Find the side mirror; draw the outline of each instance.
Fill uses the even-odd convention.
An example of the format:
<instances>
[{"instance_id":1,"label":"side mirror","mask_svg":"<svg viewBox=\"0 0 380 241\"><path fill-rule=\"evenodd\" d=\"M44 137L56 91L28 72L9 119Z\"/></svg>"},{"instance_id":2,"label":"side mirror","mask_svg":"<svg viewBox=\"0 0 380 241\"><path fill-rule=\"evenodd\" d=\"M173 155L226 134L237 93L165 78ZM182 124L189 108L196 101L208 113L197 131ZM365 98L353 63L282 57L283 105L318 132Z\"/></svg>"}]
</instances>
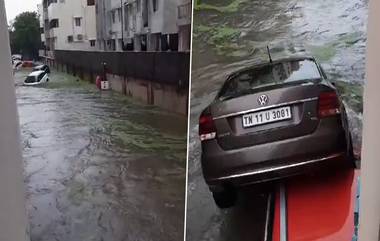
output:
<instances>
[{"instance_id":1,"label":"side mirror","mask_svg":"<svg viewBox=\"0 0 380 241\"><path fill-rule=\"evenodd\" d=\"M335 82L331 82L331 84L335 87L336 87L336 83Z\"/></svg>"}]
</instances>

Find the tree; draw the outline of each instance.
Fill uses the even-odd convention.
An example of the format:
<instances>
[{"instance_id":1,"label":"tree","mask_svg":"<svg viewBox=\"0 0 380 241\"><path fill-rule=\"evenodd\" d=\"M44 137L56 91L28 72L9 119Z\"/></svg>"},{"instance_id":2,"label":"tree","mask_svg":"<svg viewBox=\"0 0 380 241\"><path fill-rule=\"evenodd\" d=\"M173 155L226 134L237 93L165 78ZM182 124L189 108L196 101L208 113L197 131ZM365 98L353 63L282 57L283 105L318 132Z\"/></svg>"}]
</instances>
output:
<instances>
[{"instance_id":1,"label":"tree","mask_svg":"<svg viewBox=\"0 0 380 241\"><path fill-rule=\"evenodd\" d=\"M36 12L25 12L18 15L15 19L10 29L10 37L11 49L13 54L20 53L26 58L35 59L33 58L38 58L38 51L41 45L41 40L40 27L38 15Z\"/></svg>"}]
</instances>

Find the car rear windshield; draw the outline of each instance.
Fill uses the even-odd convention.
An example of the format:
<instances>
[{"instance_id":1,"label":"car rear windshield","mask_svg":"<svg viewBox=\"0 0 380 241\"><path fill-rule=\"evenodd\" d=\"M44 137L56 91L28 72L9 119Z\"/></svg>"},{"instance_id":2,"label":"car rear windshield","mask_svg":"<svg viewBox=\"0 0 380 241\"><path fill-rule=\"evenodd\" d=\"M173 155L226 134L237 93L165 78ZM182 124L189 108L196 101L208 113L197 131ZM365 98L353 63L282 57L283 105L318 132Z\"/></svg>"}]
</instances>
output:
<instances>
[{"instance_id":1,"label":"car rear windshield","mask_svg":"<svg viewBox=\"0 0 380 241\"><path fill-rule=\"evenodd\" d=\"M35 77L33 76L28 76L25 81L25 83L34 83L35 81Z\"/></svg>"},{"instance_id":2,"label":"car rear windshield","mask_svg":"<svg viewBox=\"0 0 380 241\"><path fill-rule=\"evenodd\" d=\"M46 73L43 73L39 74L38 78L38 82L40 82L44 76L45 74Z\"/></svg>"},{"instance_id":3,"label":"car rear windshield","mask_svg":"<svg viewBox=\"0 0 380 241\"><path fill-rule=\"evenodd\" d=\"M315 62L307 59L307 60L286 61L281 63L269 64L258 68L254 68L247 70L241 72L227 80L217 97L221 99L226 99L235 97L250 93L255 89L267 86L271 86L277 84L293 83L309 81L318 81L322 78Z\"/></svg>"}]
</instances>

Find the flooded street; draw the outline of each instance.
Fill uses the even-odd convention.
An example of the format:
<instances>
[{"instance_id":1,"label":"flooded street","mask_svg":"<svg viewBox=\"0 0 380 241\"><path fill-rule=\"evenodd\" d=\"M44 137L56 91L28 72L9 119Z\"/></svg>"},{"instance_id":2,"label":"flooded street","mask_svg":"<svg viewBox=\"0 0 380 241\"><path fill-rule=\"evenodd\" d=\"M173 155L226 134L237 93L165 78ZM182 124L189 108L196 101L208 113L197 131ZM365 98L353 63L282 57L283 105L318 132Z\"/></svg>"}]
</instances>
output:
<instances>
[{"instance_id":1,"label":"flooded street","mask_svg":"<svg viewBox=\"0 0 380 241\"><path fill-rule=\"evenodd\" d=\"M266 203L267 196L254 194L249 189L240 197L236 207L226 210L221 210L217 208L203 179L200 161L200 142L198 138L198 120L200 113L213 99L228 74L238 69L249 66L258 61L268 60L265 47L269 44L273 59L296 54L312 54L322 65L330 79L336 82L337 87L346 105L355 149L359 149L361 145L362 115L362 92L365 81L365 56L366 28L368 9L368 0L313 1L309 0L262 1L228 0L221 1L211 0L203 0L197 5L194 14L193 66L192 75L191 112L190 130L187 234L187 241L251 240L263 240L264 234Z\"/></svg>"},{"instance_id":2,"label":"flooded street","mask_svg":"<svg viewBox=\"0 0 380 241\"><path fill-rule=\"evenodd\" d=\"M169 113L155 107L142 104L115 93L109 92L100 93L93 85L77 81L74 77L58 73L52 73L49 84L43 87L16 87L19 114L20 118L24 161L26 190L31 240L36 241L149 241L153 240L174 241L183 239L186 151L186 135L187 123L186 118ZM15 78L18 85L23 79L26 72L17 72Z\"/></svg>"}]
</instances>

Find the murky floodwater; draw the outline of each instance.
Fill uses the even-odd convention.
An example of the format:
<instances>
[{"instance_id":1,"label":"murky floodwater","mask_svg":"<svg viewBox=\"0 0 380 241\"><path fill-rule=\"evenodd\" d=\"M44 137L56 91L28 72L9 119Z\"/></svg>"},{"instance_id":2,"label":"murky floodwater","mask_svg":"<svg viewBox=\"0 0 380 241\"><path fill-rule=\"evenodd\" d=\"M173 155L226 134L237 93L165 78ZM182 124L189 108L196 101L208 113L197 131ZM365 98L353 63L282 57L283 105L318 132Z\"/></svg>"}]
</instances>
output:
<instances>
[{"instance_id":1,"label":"murky floodwater","mask_svg":"<svg viewBox=\"0 0 380 241\"><path fill-rule=\"evenodd\" d=\"M183 236L183 229L185 186L186 136L187 122L185 118L168 113L157 108L135 102L130 99L111 92L100 93L93 86L80 82L76 82L74 78L64 74L52 73L50 83L45 87L29 87L17 86L18 109L20 117L27 192L27 209L29 217L32 241L120 241L181 240ZM16 82L22 81L24 73L16 73Z\"/></svg>"},{"instance_id":2,"label":"murky floodwater","mask_svg":"<svg viewBox=\"0 0 380 241\"><path fill-rule=\"evenodd\" d=\"M263 232L262 228L265 210L265 196L247 195L240 200L237 206L226 211L219 210L214 204L210 193L203 179L200 164L200 144L197 133L198 129L197 123L200 112L212 101L217 91L229 73L258 61L268 59L265 49L266 45L270 46L273 58L296 54L307 54L315 56L319 61L326 71L330 79L337 81L337 85L347 105L351 128L356 149L361 146L362 113L362 87L365 82L365 49L368 0L339 0L335 1L291 0L280 1L274 0L226 0L222 1L212 0L203 0L194 13L194 31L191 105L189 173L189 185L187 224L187 241L214 240L262 240Z\"/></svg>"}]
</instances>

